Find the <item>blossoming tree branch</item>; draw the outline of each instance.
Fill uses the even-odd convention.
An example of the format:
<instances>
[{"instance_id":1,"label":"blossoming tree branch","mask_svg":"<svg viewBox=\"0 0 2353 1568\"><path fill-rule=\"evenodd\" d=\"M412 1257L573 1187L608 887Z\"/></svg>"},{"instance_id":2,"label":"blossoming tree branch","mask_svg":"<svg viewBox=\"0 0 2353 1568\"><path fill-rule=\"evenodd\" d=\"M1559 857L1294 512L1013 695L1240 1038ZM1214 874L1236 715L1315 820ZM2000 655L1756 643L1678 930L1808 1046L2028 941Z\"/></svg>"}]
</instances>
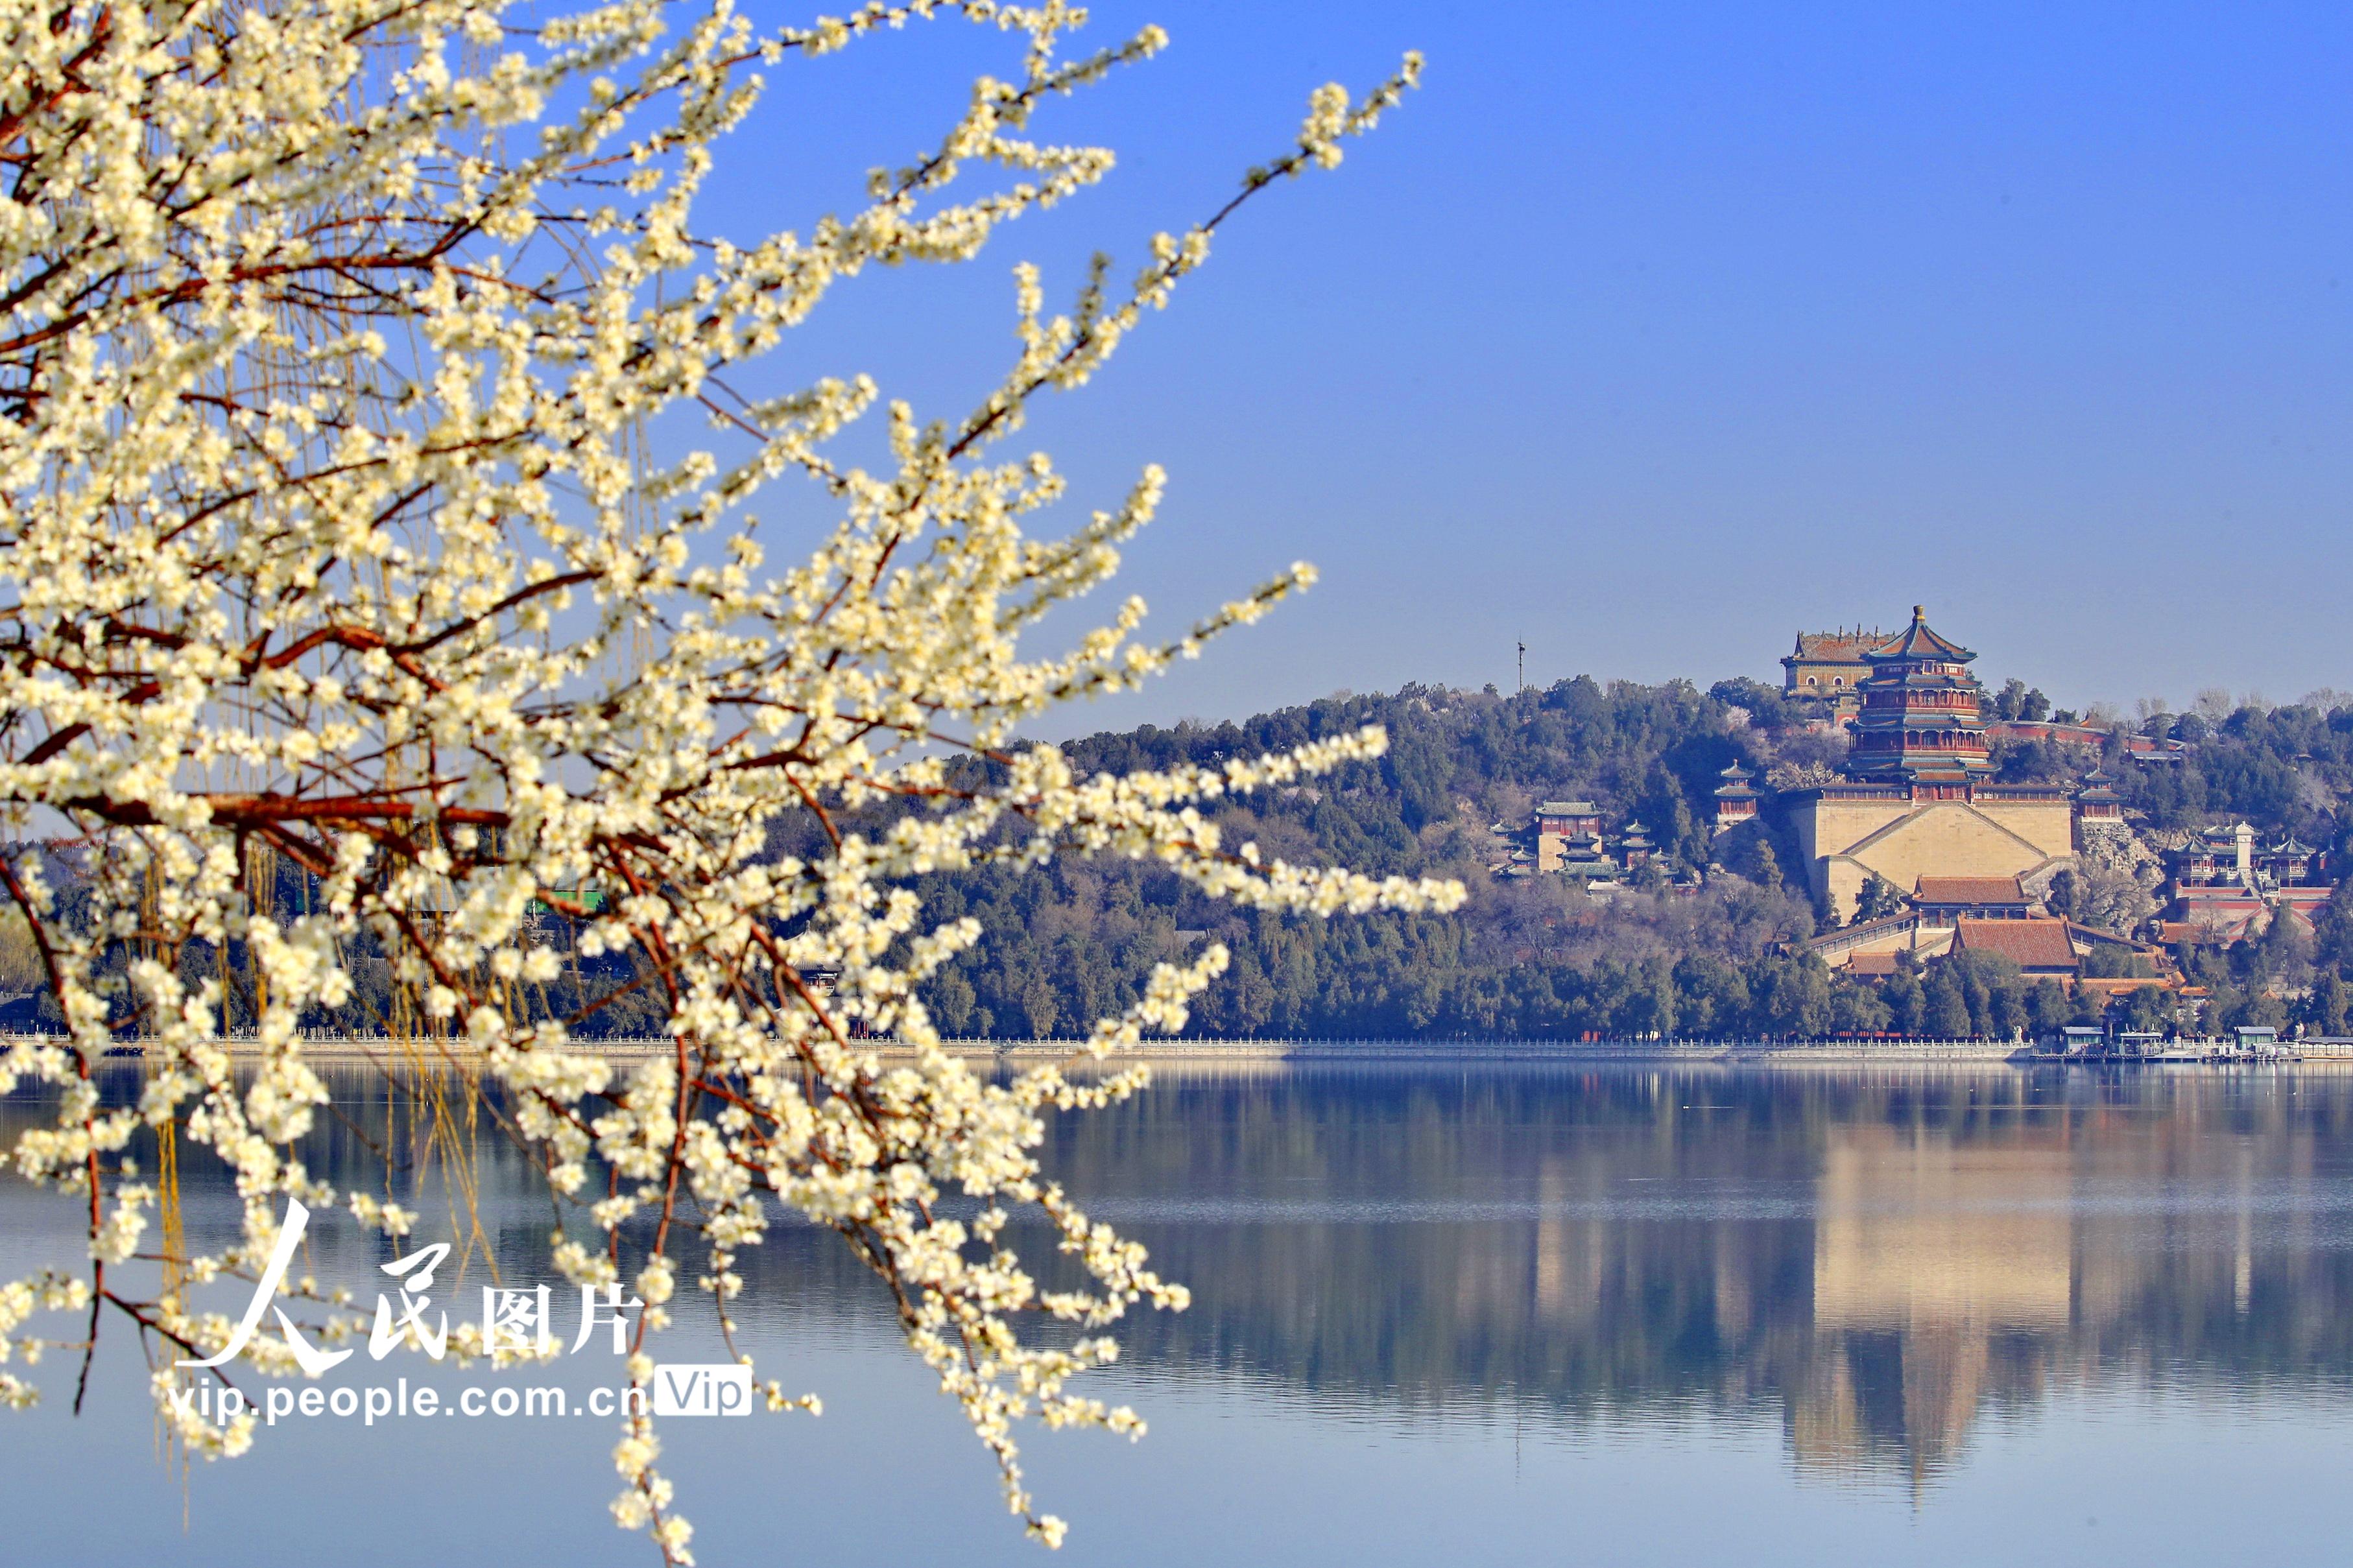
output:
<instances>
[{"instance_id":1,"label":"blossoming tree branch","mask_svg":"<svg viewBox=\"0 0 2353 1568\"><path fill-rule=\"evenodd\" d=\"M9 1045L0 1083L44 1108L10 1151L16 1170L87 1210L89 1255L0 1289L0 1357L69 1343L87 1363L114 1323L155 1358L159 1408L193 1448L231 1456L252 1441L250 1415L216 1424L171 1391L170 1363L219 1356L237 1325L190 1303L190 1282L259 1280L296 1204L403 1237L414 1220L396 1189L334 1191L298 1152L327 1094L304 1053L302 1019L349 1002L355 949L383 956L462 1091L485 1098L577 1218L554 1234L552 1265L575 1285L637 1292L630 1376L646 1379L683 1264L728 1328L739 1259L784 1205L834 1228L889 1288L906 1336L996 1458L1010 1508L1050 1543L1062 1530L1025 1491L1013 1434L1020 1418L1140 1431L1135 1416L1071 1392L1127 1305L1182 1306L1185 1293L1040 1173L1043 1118L1134 1093L1140 1068L1069 1063L989 1083L943 1049L920 998L928 977L986 934L969 921L929 924L909 884L923 874L1068 855L1147 857L1208 893L1266 910L1444 910L1460 888L1289 865L1222 840L1203 806L1378 753L1377 731L1208 768L1086 778L1017 730L1058 705L1130 688L1312 581L1304 565L1159 642L1132 599L1072 647L1032 656L1021 640L1049 611L1103 584L1162 496L1159 470L1059 538L1026 531L1064 486L1045 455L1006 451L1033 398L1082 384L1206 257L1221 224L1281 177L1330 164L1416 81L1418 59L1363 96L1319 89L1293 145L1195 227L1160 237L1124 289L1100 259L1057 314L1035 269L1016 268L1008 368L966 413L926 418L857 374L752 400L732 382L865 268L973 259L999 227L1104 178L1111 152L1033 139L1036 112L1162 47L1157 28L1093 54L1065 51L1080 10L913 0L764 37L725 0L628 0L546 21L497 0L0 0L0 801L12 836L79 844L89 873L69 900L31 856L0 866L0 897L26 923L67 1035ZM979 79L927 157L871 176L866 205L790 232L723 238L696 227L694 205L774 71L955 17L1011 36L1018 69ZM241 1242L212 1257L159 1252L138 1146L170 1136L216 1153L244 1202ZM617 1448L620 1520L691 1561L649 1416L634 1412ZM1155 968L1134 1007L1093 1024L1087 1058L1177 1027L1226 955ZM577 1038L585 1020L625 994L659 1001L671 1047L619 1074ZM1085 1286L1041 1290L1005 1231L1017 1205L1043 1210ZM831 521L772 565L760 510L786 482L814 487ZM612 988L564 1012L526 1004L566 963L625 955ZM328 1342L366 1327L324 1289L293 1278L276 1289ZM218 1373L299 1375L289 1336L263 1325ZM842 457L846 428L871 416L889 430L881 472ZM132 1039L144 1057L136 1094L109 1091L100 1058ZM282 862L316 892L289 911L255 885ZM24 1336L41 1309L69 1313L64 1340ZM782 824L814 825L808 855L776 852ZM5 1373L0 1395L30 1404L36 1384Z\"/></svg>"}]
</instances>

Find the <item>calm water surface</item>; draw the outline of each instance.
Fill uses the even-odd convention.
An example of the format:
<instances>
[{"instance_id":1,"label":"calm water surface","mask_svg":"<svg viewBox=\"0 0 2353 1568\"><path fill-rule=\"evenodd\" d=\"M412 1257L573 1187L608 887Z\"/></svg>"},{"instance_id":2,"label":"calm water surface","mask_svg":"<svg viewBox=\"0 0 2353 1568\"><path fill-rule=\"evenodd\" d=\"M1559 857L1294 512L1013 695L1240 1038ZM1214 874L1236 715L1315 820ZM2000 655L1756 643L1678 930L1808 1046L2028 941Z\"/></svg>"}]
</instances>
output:
<instances>
[{"instance_id":1,"label":"calm water surface","mask_svg":"<svg viewBox=\"0 0 2353 1568\"><path fill-rule=\"evenodd\" d=\"M1036 1432L1027 1445L1039 1500L1072 1521L1065 1563L1421 1563L1436 1558L1615 1563L2227 1563L2340 1559L2353 1514L2353 1075L2318 1069L2084 1071L1171 1068L1139 1103L1057 1127L1050 1168L1194 1289L1192 1310L1133 1322L1126 1363L1095 1392L1138 1405L1153 1424L1145 1442ZM183 1473L156 1457L136 1343L111 1324L85 1415L70 1419L71 1365L44 1365L45 1406L0 1419L1 1562L386 1564L653 1563L646 1543L608 1525L610 1426L592 1419L281 1423L248 1458ZM984 1457L898 1343L880 1291L827 1235L786 1226L754 1261L748 1333L766 1372L826 1397L824 1417L666 1423L667 1455L703 1563L1045 1563L1004 1518ZM479 1154L484 1240L507 1279L538 1282L548 1216L507 1152L486 1138ZM17 1272L72 1233L59 1202L0 1184L0 1268ZM311 1267L374 1295L381 1253L340 1229L315 1241ZM192 1170L185 1212L194 1240L231 1222L227 1193ZM312 1153L339 1180L365 1158L357 1137L328 1128ZM691 1299L664 1357L717 1359ZM612 1363L584 1353L529 1380L585 1385ZM353 1080L345 1114L371 1128L385 1114ZM419 1236L442 1239L451 1215L433 1195ZM364 1355L331 1377L373 1382Z\"/></svg>"}]
</instances>

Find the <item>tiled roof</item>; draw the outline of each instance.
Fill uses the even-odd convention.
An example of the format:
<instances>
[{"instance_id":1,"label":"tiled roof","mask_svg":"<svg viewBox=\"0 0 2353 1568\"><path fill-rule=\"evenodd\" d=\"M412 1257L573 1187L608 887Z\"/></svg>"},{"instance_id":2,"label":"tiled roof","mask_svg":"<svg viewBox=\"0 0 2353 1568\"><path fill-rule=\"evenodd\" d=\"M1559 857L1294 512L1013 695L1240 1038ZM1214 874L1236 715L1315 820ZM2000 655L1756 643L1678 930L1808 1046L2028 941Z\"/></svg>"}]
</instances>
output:
<instances>
[{"instance_id":1,"label":"tiled roof","mask_svg":"<svg viewBox=\"0 0 2353 1568\"><path fill-rule=\"evenodd\" d=\"M1941 637L1927 626L1925 620L1925 606L1915 605L1912 622L1905 632L1870 651L1868 657L1875 660L1924 658L1952 662L1966 662L1974 659L1974 653Z\"/></svg>"},{"instance_id":2,"label":"tiled roof","mask_svg":"<svg viewBox=\"0 0 2353 1568\"><path fill-rule=\"evenodd\" d=\"M1536 816L1599 816L1599 809L1593 803L1586 801L1545 802L1536 807Z\"/></svg>"},{"instance_id":3,"label":"tiled roof","mask_svg":"<svg viewBox=\"0 0 2353 1568\"><path fill-rule=\"evenodd\" d=\"M1793 660L1803 662L1862 662L1870 651L1888 640L1886 635L1875 629L1868 632L1841 632L1801 633L1798 635Z\"/></svg>"},{"instance_id":4,"label":"tiled roof","mask_svg":"<svg viewBox=\"0 0 2353 1568\"><path fill-rule=\"evenodd\" d=\"M2023 905L2029 902L2016 877L1943 877L1923 876L1918 879L1915 896L1918 902L1938 904L2008 904Z\"/></svg>"},{"instance_id":5,"label":"tiled roof","mask_svg":"<svg viewBox=\"0 0 2353 1568\"><path fill-rule=\"evenodd\" d=\"M2076 957L2063 921L2045 919L1976 919L1964 916L1957 921L1955 951L1981 952L2010 959L2024 970L2074 969Z\"/></svg>"},{"instance_id":6,"label":"tiled roof","mask_svg":"<svg viewBox=\"0 0 2353 1568\"><path fill-rule=\"evenodd\" d=\"M1897 973L1897 953L1891 952L1857 952L1849 959L1846 968L1850 974L1859 976L1891 976Z\"/></svg>"}]
</instances>

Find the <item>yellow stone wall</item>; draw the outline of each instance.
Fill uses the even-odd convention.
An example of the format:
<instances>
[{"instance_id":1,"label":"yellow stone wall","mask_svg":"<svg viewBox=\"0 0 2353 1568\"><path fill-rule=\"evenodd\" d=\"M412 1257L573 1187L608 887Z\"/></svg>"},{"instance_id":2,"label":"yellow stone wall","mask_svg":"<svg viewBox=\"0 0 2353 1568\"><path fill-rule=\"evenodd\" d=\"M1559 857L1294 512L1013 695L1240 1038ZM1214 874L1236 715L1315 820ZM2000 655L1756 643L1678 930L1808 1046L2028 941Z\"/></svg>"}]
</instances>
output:
<instances>
[{"instance_id":1,"label":"yellow stone wall","mask_svg":"<svg viewBox=\"0 0 2353 1568\"><path fill-rule=\"evenodd\" d=\"M1796 802L1790 814L1811 887L1841 921L1851 918L1860 893L1874 872L1908 895L1921 876L2028 876L2073 852L2073 805L2063 798L2045 800L1913 801L1907 797L1841 800L1836 789Z\"/></svg>"},{"instance_id":2,"label":"yellow stone wall","mask_svg":"<svg viewBox=\"0 0 2353 1568\"><path fill-rule=\"evenodd\" d=\"M1869 672L1868 666L1844 662L1821 662L1800 660L1793 666L1785 666L1785 689L1798 695L1810 695L1828 699L1852 693Z\"/></svg>"}]
</instances>

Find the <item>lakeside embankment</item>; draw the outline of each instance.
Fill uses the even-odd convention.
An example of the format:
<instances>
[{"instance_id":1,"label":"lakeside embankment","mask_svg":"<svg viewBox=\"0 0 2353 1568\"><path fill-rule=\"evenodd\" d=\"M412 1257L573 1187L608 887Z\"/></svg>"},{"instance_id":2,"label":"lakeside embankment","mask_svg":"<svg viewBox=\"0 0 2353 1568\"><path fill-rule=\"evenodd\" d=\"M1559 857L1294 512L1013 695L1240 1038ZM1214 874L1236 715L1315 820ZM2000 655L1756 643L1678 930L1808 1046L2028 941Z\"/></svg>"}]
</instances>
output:
<instances>
[{"instance_id":1,"label":"lakeside embankment","mask_svg":"<svg viewBox=\"0 0 2353 1568\"><path fill-rule=\"evenodd\" d=\"M1502 1061L1568 1063L1703 1062L1869 1063L1901 1062L2049 1063L2057 1060L2017 1041L1960 1037L1947 1039L1683 1040L1602 1041L1353 1039L1316 1040L1179 1038L1151 1041L1120 1055L1143 1059L1255 1062ZM315 1036L303 1042L309 1059L400 1066L468 1061L475 1055L466 1042ZM1066 1059L1084 1054L1084 1041L955 1039L944 1042L952 1054L1010 1064ZM674 1048L667 1037L578 1041L576 1047L617 1062L637 1059ZM2265 1060L2353 1061L2353 1042L2290 1040ZM114 1047L109 1056L129 1063L143 1056L135 1041ZM913 1054L893 1041L865 1042L885 1058ZM234 1055L257 1049L251 1038L222 1041ZM26 1037L0 1037L0 1048ZM2186 1043L2222 1048L2223 1041Z\"/></svg>"}]
</instances>

